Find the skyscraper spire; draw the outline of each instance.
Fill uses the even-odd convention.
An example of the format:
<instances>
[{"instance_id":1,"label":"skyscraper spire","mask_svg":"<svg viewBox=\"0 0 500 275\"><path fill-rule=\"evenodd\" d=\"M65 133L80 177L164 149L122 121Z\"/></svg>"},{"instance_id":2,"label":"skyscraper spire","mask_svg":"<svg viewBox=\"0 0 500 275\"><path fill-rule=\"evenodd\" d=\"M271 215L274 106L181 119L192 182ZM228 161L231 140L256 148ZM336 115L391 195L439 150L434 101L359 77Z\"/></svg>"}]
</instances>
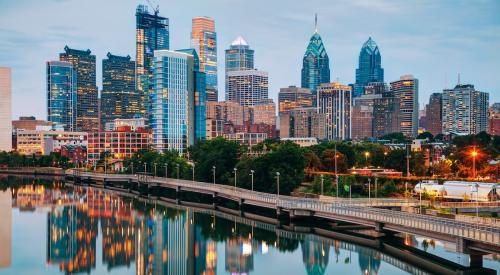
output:
<instances>
[{"instance_id":1,"label":"skyscraper spire","mask_svg":"<svg viewBox=\"0 0 500 275\"><path fill-rule=\"evenodd\" d=\"M317 22L317 13L315 13L315 33L318 33Z\"/></svg>"}]
</instances>

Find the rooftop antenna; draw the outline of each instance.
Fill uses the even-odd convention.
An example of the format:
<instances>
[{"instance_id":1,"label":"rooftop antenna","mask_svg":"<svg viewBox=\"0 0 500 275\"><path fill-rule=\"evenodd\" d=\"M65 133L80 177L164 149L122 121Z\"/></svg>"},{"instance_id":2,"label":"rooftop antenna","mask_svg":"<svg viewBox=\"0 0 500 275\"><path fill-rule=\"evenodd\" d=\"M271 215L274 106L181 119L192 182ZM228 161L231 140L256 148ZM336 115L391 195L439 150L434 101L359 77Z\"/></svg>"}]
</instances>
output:
<instances>
[{"instance_id":1,"label":"rooftop antenna","mask_svg":"<svg viewBox=\"0 0 500 275\"><path fill-rule=\"evenodd\" d=\"M458 73L458 81L457 85L460 85L460 73Z\"/></svg>"},{"instance_id":2,"label":"rooftop antenna","mask_svg":"<svg viewBox=\"0 0 500 275\"><path fill-rule=\"evenodd\" d=\"M318 33L317 22L318 21L317 17L317 13L315 13L315 33Z\"/></svg>"}]
</instances>

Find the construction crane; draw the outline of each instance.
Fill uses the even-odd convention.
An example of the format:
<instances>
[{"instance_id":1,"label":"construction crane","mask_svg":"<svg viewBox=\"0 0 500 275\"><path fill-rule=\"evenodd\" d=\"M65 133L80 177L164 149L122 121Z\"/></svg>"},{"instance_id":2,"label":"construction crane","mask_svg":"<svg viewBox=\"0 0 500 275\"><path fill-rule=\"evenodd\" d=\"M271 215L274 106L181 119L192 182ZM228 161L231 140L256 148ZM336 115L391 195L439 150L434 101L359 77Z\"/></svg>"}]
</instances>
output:
<instances>
[{"instance_id":1,"label":"construction crane","mask_svg":"<svg viewBox=\"0 0 500 275\"><path fill-rule=\"evenodd\" d=\"M159 6L155 1L151 0L147 0L148 5L152 8L156 17L158 16L159 12Z\"/></svg>"},{"instance_id":2,"label":"construction crane","mask_svg":"<svg viewBox=\"0 0 500 275\"><path fill-rule=\"evenodd\" d=\"M153 9L155 18L154 23L155 38L154 39L154 50L158 49L158 23L159 5L155 1L151 0L147 0L148 5ZM155 6L154 4L156 4L156 8Z\"/></svg>"}]
</instances>

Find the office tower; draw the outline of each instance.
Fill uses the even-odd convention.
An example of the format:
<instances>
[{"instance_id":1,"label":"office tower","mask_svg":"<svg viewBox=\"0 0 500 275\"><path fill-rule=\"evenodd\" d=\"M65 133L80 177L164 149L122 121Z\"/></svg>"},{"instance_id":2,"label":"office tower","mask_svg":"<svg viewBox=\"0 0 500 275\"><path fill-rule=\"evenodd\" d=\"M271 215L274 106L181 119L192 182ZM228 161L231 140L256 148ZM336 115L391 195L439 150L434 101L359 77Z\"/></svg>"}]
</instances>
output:
<instances>
[{"instance_id":1,"label":"office tower","mask_svg":"<svg viewBox=\"0 0 500 275\"><path fill-rule=\"evenodd\" d=\"M374 106L376 99L382 98L382 94L363 94L363 95L353 98L352 115L352 140L361 140L374 137L373 136Z\"/></svg>"},{"instance_id":2,"label":"office tower","mask_svg":"<svg viewBox=\"0 0 500 275\"><path fill-rule=\"evenodd\" d=\"M400 102L399 98L395 97L393 92L388 91L383 93L381 98L374 99L373 112L373 137L378 138L391 133L400 132L400 121L399 117L400 113Z\"/></svg>"},{"instance_id":3,"label":"office tower","mask_svg":"<svg viewBox=\"0 0 500 275\"><path fill-rule=\"evenodd\" d=\"M139 105L140 97L135 88L135 63L130 56L121 56L113 55L108 52L107 59L103 59L102 64L102 80L103 89L101 93L101 129L105 126L106 123L111 122L116 119L131 119L140 114L139 109Z\"/></svg>"},{"instance_id":4,"label":"office tower","mask_svg":"<svg viewBox=\"0 0 500 275\"><path fill-rule=\"evenodd\" d=\"M206 135L206 106L208 99L207 89L208 89L206 82L207 73L200 71L200 60L195 49L183 49L181 50L176 50L179 52L185 53L193 56L194 64L193 66L194 70L193 72L194 76L194 104L193 102L194 110L194 123L193 123L195 135L195 139L198 140L205 139Z\"/></svg>"},{"instance_id":5,"label":"office tower","mask_svg":"<svg viewBox=\"0 0 500 275\"><path fill-rule=\"evenodd\" d=\"M95 55L91 55L91 51L89 49L85 51L81 50L72 49L67 46L64 48L65 52L60 54L60 61L65 61L71 63L76 73L76 89L77 93L76 120L76 127L78 131L94 131L98 130L99 121L98 120L98 90L96 84L96 59Z\"/></svg>"},{"instance_id":6,"label":"office tower","mask_svg":"<svg viewBox=\"0 0 500 275\"><path fill-rule=\"evenodd\" d=\"M326 138L326 117L324 113L319 113L317 108L313 107L309 107L307 108L296 108L280 114L280 138L308 138L313 137L321 140Z\"/></svg>"},{"instance_id":7,"label":"office tower","mask_svg":"<svg viewBox=\"0 0 500 275\"><path fill-rule=\"evenodd\" d=\"M418 128L418 115L419 111L418 94L418 80L411 75L405 75L400 77L400 80L395 81L390 83L390 89L394 96L399 99L400 107L399 106L400 112L399 116L400 122L400 127L399 132L402 132L405 136L413 138L417 136Z\"/></svg>"},{"instance_id":8,"label":"office tower","mask_svg":"<svg viewBox=\"0 0 500 275\"><path fill-rule=\"evenodd\" d=\"M157 50L169 49L169 22L168 18L159 16L159 10L157 7L152 15L148 11L148 7L144 5L138 5L136 12L136 89L141 97L140 104L140 113L146 118L148 117L147 113L149 96L151 94L153 87L153 59L154 51Z\"/></svg>"},{"instance_id":9,"label":"office tower","mask_svg":"<svg viewBox=\"0 0 500 275\"><path fill-rule=\"evenodd\" d=\"M46 66L47 88L47 120L55 124L63 127L67 131L76 131L77 102L77 82L76 71L70 62L60 61L49 61Z\"/></svg>"},{"instance_id":10,"label":"office tower","mask_svg":"<svg viewBox=\"0 0 500 275\"><path fill-rule=\"evenodd\" d=\"M488 93L475 90L474 86L470 84L457 84L454 89L444 89L442 97L442 107L443 133L448 134L452 133L457 134L475 134L488 129L488 117L489 97Z\"/></svg>"},{"instance_id":11,"label":"office tower","mask_svg":"<svg viewBox=\"0 0 500 275\"><path fill-rule=\"evenodd\" d=\"M207 102L207 111L206 115L207 119L215 120L220 121L224 123L230 122L236 125L243 125L244 118L243 115L244 111L244 107L235 102L229 101L222 101L220 102Z\"/></svg>"},{"instance_id":12,"label":"office tower","mask_svg":"<svg viewBox=\"0 0 500 275\"><path fill-rule=\"evenodd\" d=\"M252 107L247 108L251 110L252 110L252 116L250 122L253 124L259 124L276 125L276 105L273 101L272 99L267 99L269 100L262 101Z\"/></svg>"},{"instance_id":13,"label":"office tower","mask_svg":"<svg viewBox=\"0 0 500 275\"><path fill-rule=\"evenodd\" d=\"M331 83L323 83L318 88L318 108L320 112L326 115L326 138L329 140L346 140L351 138L351 110L352 104L351 87L347 85L343 85L337 82Z\"/></svg>"},{"instance_id":14,"label":"office tower","mask_svg":"<svg viewBox=\"0 0 500 275\"><path fill-rule=\"evenodd\" d=\"M195 49L200 60L200 72L204 72L206 75L206 92L208 101L218 101L218 89L217 66L217 36L215 30L215 23L212 18L203 16L204 17L196 17L192 19L191 48Z\"/></svg>"},{"instance_id":15,"label":"office tower","mask_svg":"<svg viewBox=\"0 0 500 275\"><path fill-rule=\"evenodd\" d=\"M228 89L228 72L235 71L250 70L254 70L254 50L250 49L250 48L247 42L242 36L238 36L231 44L229 48L225 50L225 86L226 90L225 99L229 100L227 91Z\"/></svg>"},{"instance_id":16,"label":"office tower","mask_svg":"<svg viewBox=\"0 0 500 275\"><path fill-rule=\"evenodd\" d=\"M268 99L268 73L263 71L255 70L244 70L242 71L231 71L227 73L228 86L226 92L228 101L234 101L243 106L251 106L255 105L263 100Z\"/></svg>"},{"instance_id":17,"label":"office tower","mask_svg":"<svg viewBox=\"0 0 500 275\"><path fill-rule=\"evenodd\" d=\"M154 57L154 88L151 97L150 125L153 131L153 148L159 151L171 150L175 150L182 154L184 153L188 146L193 144L195 139L194 125L195 121L194 99L195 95L195 56L184 52L167 50L156 50Z\"/></svg>"},{"instance_id":18,"label":"office tower","mask_svg":"<svg viewBox=\"0 0 500 275\"><path fill-rule=\"evenodd\" d=\"M442 93L434 93L430 95L429 103L426 107L426 112L425 116L426 124L426 131L430 132L434 136L438 134L442 133Z\"/></svg>"},{"instance_id":19,"label":"office tower","mask_svg":"<svg viewBox=\"0 0 500 275\"><path fill-rule=\"evenodd\" d=\"M282 113L297 108L301 108L312 107L316 99L312 93L310 89L305 88L301 88L294 86L290 86L286 88L281 88L278 95L279 107L279 112Z\"/></svg>"},{"instance_id":20,"label":"office tower","mask_svg":"<svg viewBox=\"0 0 500 275\"><path fill-rule=\"evenodd\" d=\"M303 58L303 65L301 73L301 87L310 89L314 95L316 95L318 86L323 83L330 83L330 77L329 58L320 35L319 35L317 27L317 15L315 21L315 32L311 38Z\"/></svg>"},{"instance_id":21,"label":"office tower","mask_svg":"<svg viewBox=\"0 0 500 275\"><path fill-rule=\"evenodd\" d=\"M365 87L368 83L373 82L384 82L384 71L381 65L381 55L378 47L376 43L375 43L370 36L369 38L363 45L360 52L359 57L359 62L358 69L356 69L356 82L354 85L354 90L353 97L357 97L363 95L365 92Z\"/></svg>"},{"instance_id":22,"label":"office tower","mask_svg":"<svg viewBox=\"0 0 500 275\"><path fill-rule=\"evenodd\" d=\"M7 152L12 150L12 126L11 122L12 118L11 109L11 100L12 96L11 87L11 69L7 67L0 67L0 151L7 151Z\"/></svg>"}]
</instances>

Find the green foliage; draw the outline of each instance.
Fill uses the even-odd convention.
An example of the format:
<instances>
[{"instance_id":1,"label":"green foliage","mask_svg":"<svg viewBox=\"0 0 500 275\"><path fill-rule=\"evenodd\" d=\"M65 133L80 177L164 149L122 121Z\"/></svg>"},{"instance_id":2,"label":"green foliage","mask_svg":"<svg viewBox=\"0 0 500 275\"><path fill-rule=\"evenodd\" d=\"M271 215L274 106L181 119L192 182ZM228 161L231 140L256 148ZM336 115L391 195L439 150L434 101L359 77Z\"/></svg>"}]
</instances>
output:
<instances>
[{"instance_id":1,"label":"green foliage","mask_svg":"<svg viewBox=\"0 0 500 275\"><path fill-rule=\"evenodd\" d=\"M386 180L382 186L381 191L381 195L386 196L397 192L397 190L395 182L392 180L388 180L387 182Z\"/></svg>"},{"instance_id":2,"label":"green foliage","mask_svg":"<svg viewBox=\"0 0 500 275\"><path fill-rule=\"evenodd\" d=\"M29 156L25 155L21 155L17 152L14 151L10 152L1 151L0 154L0 166L5 166L10 168L17 167L15 168L26 167L54 167L69 168L73 166L73 164L69 163L69 159L60 155L59 153L52 153L49 155L40 155L42 156L33 155Z\"/></svg>"},{"instance_id":3,"label":"green foliage","mask_svg":"<svg viewBox=\"0 0 500 275\"><path fill-rule=\"evenodd\" d=\"M177 164L179 167L179 178L188 179L192 179L192 172L191 167L184 158L182 158L176 151L166 151L162 153L152 150L143 150L133 155L132 158L124 160L125 173L142 173L155 174L155 163L156 165L156 175L161 177L165 176L166 170L166 165L168 165L168 176L172 178L177 178Z\"/></svg>"},{"instance_id":4,"label":"green foliage","mask_svg":"<svg viewBox=\"0 0 500 275\"><path fill-rule=\"evenodd\" d=\"M417 139L428 139L430 141L434 141L434 137L431 133L426 131L422 133L417 136Z\"/></svg>"},{"instance_id":5,"label":"green foliage","mask_svg":"<svg viewBox=\"0 0 500 275\"><path fill-rule=\"evenodd\" d=\"M332 177L325 175L327 176L323 176L323 194L326 195L335 195L336 189L335 191L334 185L334 181ZM316 194L321 194L321 176L317 175L316 177L315 175L312 185L312 191Z\"/></svg>"},{"instance_id":6,"label":"green foliage","mask_svg":"<svg viewBox=\"0 0 500 275\"><path fill-rule=\"evenodd\" d=\"M397 133L391 133L383 136L379 138L383 140L388 140L392 142L401 143L406 143L409 141L407 137L405 137L403 133L399 132L395 132Z\"/></svg>"}]
</instances>

